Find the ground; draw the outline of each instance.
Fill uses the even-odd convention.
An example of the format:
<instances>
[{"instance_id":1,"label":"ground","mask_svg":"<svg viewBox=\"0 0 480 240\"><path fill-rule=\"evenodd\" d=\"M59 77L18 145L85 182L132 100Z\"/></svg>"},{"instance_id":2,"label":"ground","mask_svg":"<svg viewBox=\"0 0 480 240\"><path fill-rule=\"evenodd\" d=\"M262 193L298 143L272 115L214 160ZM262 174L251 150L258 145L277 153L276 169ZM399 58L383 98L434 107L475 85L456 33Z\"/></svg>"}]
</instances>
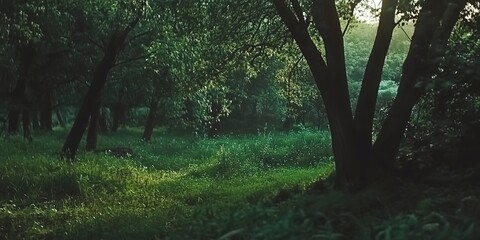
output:
<instances>
[{"instance_id":1,"label":"ground","mask_svg":"<svg viewBox=\"0 0 480 240\"><path fill-rule=\"evenodd\" d=\"M141 129L125 129L119 132L100 136L99 148L124 147L133 149L133 156L122 158L104 152L88 153L80 152L74 164L60 161L59 152L66 130L57 129L52 133L38 133L33 143L26 143L19 137L11 137L2 141L0 148L0 238L5 239L316 239L477 239L480 235L480 185L472 180L472 173L449 170L442 172L430 172L420 179L412 180L397 178L390 183L379 184L359 193L348 193L332 190L329 177L334 169L327 132L303 131L295 133L266 133L244 136L226 136L211 140L201 139L160 130L155 133L156 138L150 144L140 141Z\"/></svg>"}]
</instances>

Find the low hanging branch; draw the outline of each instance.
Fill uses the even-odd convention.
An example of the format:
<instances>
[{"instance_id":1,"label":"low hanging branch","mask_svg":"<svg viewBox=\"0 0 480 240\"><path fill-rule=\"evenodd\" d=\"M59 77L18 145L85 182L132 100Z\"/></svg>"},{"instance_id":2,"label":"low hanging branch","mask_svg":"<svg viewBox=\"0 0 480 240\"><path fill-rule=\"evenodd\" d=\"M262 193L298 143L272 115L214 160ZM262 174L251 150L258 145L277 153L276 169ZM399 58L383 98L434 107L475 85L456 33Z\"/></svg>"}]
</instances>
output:
<instances>
[{"instance_id":1,"label":"low hanging branch","mask_svg":"<svg viewBox=\"0 0 480 240\"><path fill-rule=\"evenodd\" d=\"M349 7L350 7L349 11L348 18L346 25L344 28L344 30L342 32L342 36L345 36L346 32L347 34L348 28L349 28L351 23L354 19L354 12L356 8L360 2L362 0L355 0L355 1L351 3Z\"/></svg>"}]
</instances>

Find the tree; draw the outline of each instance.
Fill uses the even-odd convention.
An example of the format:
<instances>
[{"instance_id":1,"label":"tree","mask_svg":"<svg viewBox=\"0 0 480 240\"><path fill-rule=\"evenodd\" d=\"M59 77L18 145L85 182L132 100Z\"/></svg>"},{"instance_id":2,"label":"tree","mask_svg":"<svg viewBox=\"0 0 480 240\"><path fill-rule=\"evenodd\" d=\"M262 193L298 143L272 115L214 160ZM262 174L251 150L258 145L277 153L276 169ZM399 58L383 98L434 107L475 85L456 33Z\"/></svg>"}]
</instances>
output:
<instances>
[{"instance_id":1,"label":"tree","mask_svg":"<svg viewBox=\"0 0 480 240\"><path fill-rule=\"evenodd\" d=\"M300 49L310 68L325 105L331 133L336 169L336 185L341 188L354 189L360 188L386 177L393 172L395 160L404 131L413 107L424 93L423 83L432 77L432 73L440 63L452 30L467 2L466 0L431 0L406 2L395 0L383 0L379 16L379 21L375 40L365 69L355 114L353 114L349 96L343 35L338 7L335 0L314 0L306 2L295 0L273 0L274 7ZM404 63L397 95L376 138L373 143L373 122L378 92L382 76L382 72L394 29L400 21L396 21L397 12L403 15L402 19L416 18L416 25L410 48ZM312 39L315 35L322 39L324 53ZM362 1L354 0L349 4L351 12ZM309 31L312 24L316 31Z\"/></svg>"},{"instance_id":2,"label":"tree","mask_svg":"<svg viewBox=\"0 0 480 240\"><path fill-rule=\"evenodd\" d=\"M108 19L97 19L97 23L100 27L100 31L107 31L110 27L105 25L106 23L119 24L113 31L109 33L107 39L102 45L92 40L103 52L102 58L95 68L93 75L93 79L86 94L73 125L62 148L62 156L67 159L73 160L77 152L79 144L93 113L97 113L100 104L102 91L107 81L109 72L117 63L117 59L129 41L127 38L143 16L148 2L142 0L129 2L112 2L107 0L100 3L90 6L91 14L103 16ZM97 144L92 142L88 145L90 149ZM92 125L92 131L96 131L97 127ZM97 121L94 120L89 123L96 125ZM90 136L96 135L96 133L91 133ZM101 14L102 11L108 14Z\"/></svg>"}]
</instances>

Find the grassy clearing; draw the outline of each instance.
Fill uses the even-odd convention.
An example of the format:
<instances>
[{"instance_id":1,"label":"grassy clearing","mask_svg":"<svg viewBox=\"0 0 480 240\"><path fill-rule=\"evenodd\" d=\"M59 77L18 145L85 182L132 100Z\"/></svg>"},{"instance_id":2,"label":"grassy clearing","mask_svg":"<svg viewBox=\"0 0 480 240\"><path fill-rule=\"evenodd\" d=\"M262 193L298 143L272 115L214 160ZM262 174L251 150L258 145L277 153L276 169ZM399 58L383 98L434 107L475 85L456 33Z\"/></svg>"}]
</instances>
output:
<instances>
[{"instance_id":1,"label":"grassy clearing","mask_svg":"<svg viewBox=\"0 0 480 240\"><path fill-rule=\"evenodd\" d=\"M162 132L157 133L158 138L150 143L139 142L140 129L130 129L100 137L99 148L126 146L132 148L136 154L130 159L120 159L100 153L80 153L75 165L59 161L58 153L65 135L65 131L56 131L50 134L39 134L33 143L26 143L17 136L3 141L0 148L0 239L380 239L477 239L480 234L479 222L480 210L479 186L452 181L434 188L421 182L380 185L358 194L327 190L323 184L311 184L327 177L333 170L328 134L319 132L279 133L259 136L225 137L212 140L199 139Z\"/></svg>"},{"instance_id":2,"label":"grassy clearing","mask_svg":"<svg viewBox=\"0 0 480 240\"><path fill-rule=\"evenodd\" d=\"M77 239L94 238L117 239L162 237L185 233L179 230L200 212L213 210L217 216L268 201L282 191L293 189L301 191L319 178L328 176L332 169L327 141L317 141L328 136L323 133L281 134L235 138L230 137L208 140L164 135L149 143L140 142L138 129L132 129L101 137L99 147L126 146L134 149L135 155L132 159L120 159L98 153L79 153L79 163L70 164L59 161L58 155L65 133L61 131L37 136L33 143L27 144L20 138L14 137L2 142L0 150L3 156L0 165L0 238L28 238L33 239L52 238Z\"/></svg>"}]
</instances>

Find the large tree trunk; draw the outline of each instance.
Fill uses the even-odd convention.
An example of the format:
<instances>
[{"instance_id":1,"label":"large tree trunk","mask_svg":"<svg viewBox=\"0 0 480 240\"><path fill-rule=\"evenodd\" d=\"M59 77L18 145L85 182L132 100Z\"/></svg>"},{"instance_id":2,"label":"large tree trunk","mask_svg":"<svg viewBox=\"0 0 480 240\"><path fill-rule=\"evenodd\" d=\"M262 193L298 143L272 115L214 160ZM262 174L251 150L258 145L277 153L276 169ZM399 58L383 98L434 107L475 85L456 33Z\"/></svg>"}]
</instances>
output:
<instances>
[{"instance_id":1,"label":"large tree trunk","mask_svg":"<svg viewBox=\"0 0 480 240\"><path fill-rule=\"evenodd\" d=\"M149 112L145 126L144 132L142 138L142 140L148 142L151 140L153 133L154 128L155 126L157 111L158 105L158 101L152 101L149 107Z\"/></svg>"},{"instance_id":2,"label":"large tree trunk","mask_svg":"<svg viewBox=\"0 0 480 240\"><path fill-rule=\"evenodd\" d=\"M462 10L466 4L466 0L437 2L432 0L426 2L422 8L412 40L411 46L407 57L403 66L402 77L397 95L389 112L387 117L384 122L373 147L373 164L377 167L377 171L383 174L391 172L408 122L410 118L413 108L420 98L424 93L424 86L438 68L445 51L450 36Z\"/></svg>"},{"instance_id":3,"label":"large tree trunk","mask_svg":"<svg viewBox=\"0 0 480 240\"><path fill-rule=\"evenodd\" d=\"M11 93L10 99L11 101L9 105L9 119L8 134L16 134L19 129L19 125L20 115L25 108L26 110L28 103L26 94L28 75L31 67L34 61L35 53L35 49L32 42L28 43L29 44L18 46L17 48L19 55L19 68L18 70L19 74L18 78L17 83L14 89Z\"/></svg>"},{"instance_id":4,"label":"large tree trunk","mask_svg":"<svg viewBox=\"0 0 480 240\"><path fill-rule=\"evenodd\" d=\"M376 39L367 65L354 121L351 111L345 67L343 40L339 19L334 0L313 1L312 15L318 33L322 37L325 49L325 59L313 41L308 30L308 24L298 0L290 0L290 5L283 0L273 0L276 10L296 41L309 66L324 102L331 133L336 169L336 185L341 188L360 188L392 172L394 162L406 124L409 119L413 107L423 93L422 87L417 87L420 77L431 78L428 74L437 68L450 34L461 10L465 7L466 0L427 0L423 3L417 25L408 56L405 62L398 94L388 116L383 125L375 143L372 149L372 131L376 100L386 54L388 50L394 25L395 9L399 0L384 0Z\"/></svg>"},{"instance_id":5,"label":"large tree trunk","mask_svg":"<svg viewBox=\"0 0 480 240\"><path fill-rule=\"evenodd\" d=\"M137 24L139 19L137 19L129 25L124 31L113 33L105 49L104 55L102 59L95 69L93 79L81 106L74 123L64 144L62 150L62 156L67 159L73 161L77 152L80 142L88 124L89 119L95 107L96 102L99 97L106 83L109 72L115 65L117 56L123 47L126 37L133 27Z\"/></svg>"},{"instance_id":6,"label":"large tree trunk","mask_svg":"<svg viewBox=\"0 0 480 240\"><path fill-rule=\"evenodd\" d=\"M299 5L298 1L293 1L295 11L292 12L284 0L273 0L277 11L291 33L305 58L314 77L317 86L320 91L326 110L331 132L333 153L334 152L336 171L336 185L341 188L349 188L364 184L363 167L359 158L362 158L356 152L358 151L356 143L355 130L349 97L345 66L343 40L343 36L338 17L334 1L318 1L314 2L314 7L312 11L316 20L315 25L320 34L324 39L326 51L326 63L307 30L307 24L302 11L299 10Z\"/></svg>"},{"instance_id":7,"label":"large tree trunk","mask_svg":"<svg viewBox=\"0 0 480 240\"><path fill-rule=\"evenodd\" d=\"M373 123L379 87L381 83L384 64L390 45L395 25L395 17L398 0L384 0L382 3L380 19L373 47L369 57L363 78L362 86L360 91L355 113L355 123L358 136L359 151L358 154L363 156L370 162L363 164L369 168L375 167L371 161Z\"/></svg>"}]
</instances>

